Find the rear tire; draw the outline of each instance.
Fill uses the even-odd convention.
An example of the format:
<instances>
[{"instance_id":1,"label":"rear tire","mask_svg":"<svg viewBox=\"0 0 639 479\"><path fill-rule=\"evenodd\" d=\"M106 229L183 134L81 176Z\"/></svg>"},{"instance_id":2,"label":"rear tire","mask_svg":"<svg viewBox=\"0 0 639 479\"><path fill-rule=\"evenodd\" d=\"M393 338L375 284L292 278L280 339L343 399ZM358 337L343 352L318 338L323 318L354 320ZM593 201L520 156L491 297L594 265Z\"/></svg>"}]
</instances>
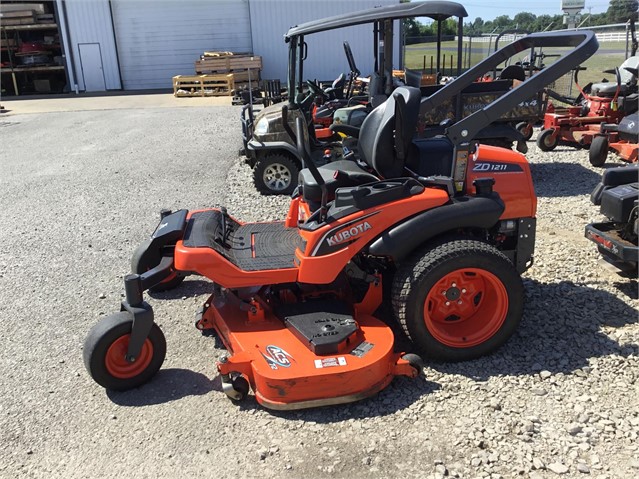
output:
<instances>
[{"instance_id":1,"label":"rear tire","mask_svg":"<svg viewBox=\"0 0 639 479\"><path fill-rule=\"evenodd\" d=\"M605 163L607 158L609 146L608 138L605 136L595 136L592 141L590 146L589 155L589 160L592 166L597 167L602 167Z\"/></svg>"},{"instance_id":2,"label":"rear tire","mask_svg":"<svg viewBox=\"0 0 639 479\"><path fill-rule=\"evenodd\" d=\"M261 193L267 195L290 195L298 184L299 166L289 155L278 153L272 153L259 158L256 162L253 173L254 184L257 190Z\"/></svg>"},{"instance_id":3,"label":"rear tire","mask_svg":"<svg viewBox=\"0 0 639 479\"><path fill-rule=\"evenodd\" d=\"M392 295L395 314L405 332L423 354L437 360L448 361L463 361L473 359L492 352L504 344L517 328L523 312L523 284L515 268L505 255L491 245L474 239L450 238L415 254L399 268L394 278Z\"/></svg>"},{"instance_id":4,"label":"rear tire","mask_svg":"<svg viewBox=\"0 0 639 479\"><path fill-rule=\"evenodd\" d=\"M537 138L536 144L542 151L547 152L554 150L559 143L559 139L558 135L553 137L554 131L553 129L546 129L541 132Z\"/></svg>"},{"instance_id":5,"label":"rear tire","mask_svg":"<svg viewBox=\"0 0 639 479\"><path fill-rule=\"evenodd\" d=\"M164 335L159 327L154 323L138 357L135 362L129 363L125 358L132 330L133 318L131 314L125 311L110 315L98 322L90 331L84 343L83 356L85 366L92 379L104 388L118 391L131 389L140 386L148 381L155 375L162 365L166 355L166 343Z\"/></svg>"}]
</instances>

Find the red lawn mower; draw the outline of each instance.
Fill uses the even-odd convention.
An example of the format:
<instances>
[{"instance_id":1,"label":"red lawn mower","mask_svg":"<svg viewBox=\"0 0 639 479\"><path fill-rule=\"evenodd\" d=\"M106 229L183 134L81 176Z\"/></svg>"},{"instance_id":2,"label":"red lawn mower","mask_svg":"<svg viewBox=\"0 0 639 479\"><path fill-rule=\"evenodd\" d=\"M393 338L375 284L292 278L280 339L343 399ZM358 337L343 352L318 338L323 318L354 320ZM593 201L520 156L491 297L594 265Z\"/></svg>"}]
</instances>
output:
<instances>
[{"instance_id":1,"label":"red lawn mower","mask_svg":"<svg viewBox=\"0 0 639 479\"><path fill-rule=\"evenodd\" d=\"M579 103L565 108L558 108L551 104L547 108L544 118L544 128L537 138L537 145L543 151L552 151L560 144L581 148L587 148L592 143L593 137L599 133L601 123L617 124L627 115L637 111L637 68L639 64L639 56L631 56L623 62L618 69L605 71L608 73L616 73L617 82L604 82L592 84L589 92L582 90L578 83L578 69L574 71L575 83L580 90Z\"/></svg>"},{"instance_id":2,"label":"red lawn mower","mask_svg":"<svg viewBox=\"0 0 639 479\"><path fill-rule=\"evenodd\" d=\"M224 393L237 402L252 390L258 403L270 409L296 409L351 402L376 394L399 375L417 378L423 371L421 357L396 350L391 324L396 319L419 353L442 361L463 361L490 353L504 344L518 327L523 311L524 291L520 275L532 265L535 233L536 200L529 165L521 153L468 141L483 127L593 54L599 45L591 31L532 34L500 50L428 98L422 98L419 88L401 87L364 119L358 139L359 161L337 161L318 168L310 159L304 118L297 116L294 132L288 124L289 104L282 107L282 122L308 167L300 172L300 186L283 221L244 223L230 216L225 208L165 211L153 235L137 249L132 262L133 273L124 278L126 297L117 313L100 320L88 334L83 353L89 375L102 387L118 390L132 389L148 381L162 367L167 343L142 292L178 286L186 274L196 273L212 280L215 290L199 312L196 329L216 334L229 353L216 364ZM518 52L533 45L573 47L562 59L434 138L414 139L420 110L439 106L457 95L475 79ZM395 319L387 317L380 305L391 304Z\"/></svg>"},{"instance_id":3,"label":"red lawn mower","mask_svg":"<svg viewBox=\"0 0 639 479\"><path fill-rule=\"evenodd\" d=\"M598 167L604 165L609 151L615 151L618 157L625 161L632 163L637 162L639 146L639 113L634 113L623 118L619 124L602 124L600 128L600 132L593 138L589 153L589 159L592 165Z\"/></svg>"}]
</instances>

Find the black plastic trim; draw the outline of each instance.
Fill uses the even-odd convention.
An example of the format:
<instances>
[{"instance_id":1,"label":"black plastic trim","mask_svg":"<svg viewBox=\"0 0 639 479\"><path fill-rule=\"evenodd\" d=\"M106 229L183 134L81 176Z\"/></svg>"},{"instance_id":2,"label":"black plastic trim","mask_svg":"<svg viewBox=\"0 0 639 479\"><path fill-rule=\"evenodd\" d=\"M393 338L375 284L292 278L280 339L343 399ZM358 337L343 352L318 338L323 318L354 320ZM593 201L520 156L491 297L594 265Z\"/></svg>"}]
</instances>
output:
<instances>
[{"instance_id":1,"label":"black plastic trim","mask_svg":"<svg viewBox=\"0 0 639 479\"><path fill-rule=\"evenodd\" d=\"M454 199L446 204L417 215L389 229L370 245L368 252L376 256L387 256L398 262L405 258L422 244L432 238L448 231L452 231L462 228L480 228L487 229L493 227L498 221L506 206L496 192L489 197L476 197L466 196Z\"/></svg>"}]
</instances>

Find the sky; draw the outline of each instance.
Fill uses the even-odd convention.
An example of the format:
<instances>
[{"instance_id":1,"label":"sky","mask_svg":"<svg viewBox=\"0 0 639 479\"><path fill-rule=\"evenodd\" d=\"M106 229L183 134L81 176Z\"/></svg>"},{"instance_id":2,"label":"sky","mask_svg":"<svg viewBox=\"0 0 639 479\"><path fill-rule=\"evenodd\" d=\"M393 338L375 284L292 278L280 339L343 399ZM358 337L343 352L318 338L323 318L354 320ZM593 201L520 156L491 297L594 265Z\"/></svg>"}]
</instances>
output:
<instances>
[{"instance_id":1,"label":"sky","mask_svg":"<svg viewBox=\"0 0 639 479\"><path fill-rule=\"evenodd\" d=\"M501 15L508 15L511 19L518 13L523 11L532 13L538 16L545 14L554 15L563 13L560 7L562 0L540 0L524 1L518 0L512 1L486 0L458 0L466 9L469 15L468 20L473 22L477 17L481 17L484 21L491 20ZM586 8L581 12L582 16L590 11L588 9L590 6L592 14L605 12L608 8L609 4L609 0L586 0L585 3Z\"/></svg>"}]
</instances>

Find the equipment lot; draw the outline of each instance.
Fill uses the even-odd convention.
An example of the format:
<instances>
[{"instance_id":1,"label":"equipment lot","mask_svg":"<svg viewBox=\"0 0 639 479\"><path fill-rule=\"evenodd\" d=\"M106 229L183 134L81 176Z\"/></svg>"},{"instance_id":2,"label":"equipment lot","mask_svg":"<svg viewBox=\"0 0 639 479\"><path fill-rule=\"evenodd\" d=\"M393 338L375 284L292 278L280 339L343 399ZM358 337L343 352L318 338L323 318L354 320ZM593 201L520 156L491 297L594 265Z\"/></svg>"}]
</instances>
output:
<instances>
[{"instance_id":1,"label":"equipment lot","mask_svg":"<svg viewBox=\"0 0 639 479\"><path fill-rule=\"evenodd\" d=\"M535 265L524 276L527 299L522 325L505 347L490 357L462 364L427 364L425 381L398 380L376 397L351 405L275 414L257 406L252 398L238 406L227 400L216 377L214 339L201 336L193 326L196 311L212 291L210 282L190 276L179 289L155 295L150 301L167 339L167 358L158 376L143 388L123 393L106 392L88 378L81 359L84 336L101 315L117 311L132 250L157 226L160 208L195 208L223 205L240 220L258 220L284 216L288 199L261 196L254 191L249 169L236 158L240 146L239 107L209 106L155 108L147 106L110 110L22 113L0 116L2 147L0 154L0 303L3 329L0 340L0 477L444 477L584 477L630 477L639 473L639 337L637 281L620 277L599 267L596 247L583 237L584 225L600 217L588 197L603 171L589 166L587 151L561 147L551 153L541 153L530 140L528 157L531 162L539 203ZM611 153L608 165L621 165Z\"/></svg>"}]
</instances>

